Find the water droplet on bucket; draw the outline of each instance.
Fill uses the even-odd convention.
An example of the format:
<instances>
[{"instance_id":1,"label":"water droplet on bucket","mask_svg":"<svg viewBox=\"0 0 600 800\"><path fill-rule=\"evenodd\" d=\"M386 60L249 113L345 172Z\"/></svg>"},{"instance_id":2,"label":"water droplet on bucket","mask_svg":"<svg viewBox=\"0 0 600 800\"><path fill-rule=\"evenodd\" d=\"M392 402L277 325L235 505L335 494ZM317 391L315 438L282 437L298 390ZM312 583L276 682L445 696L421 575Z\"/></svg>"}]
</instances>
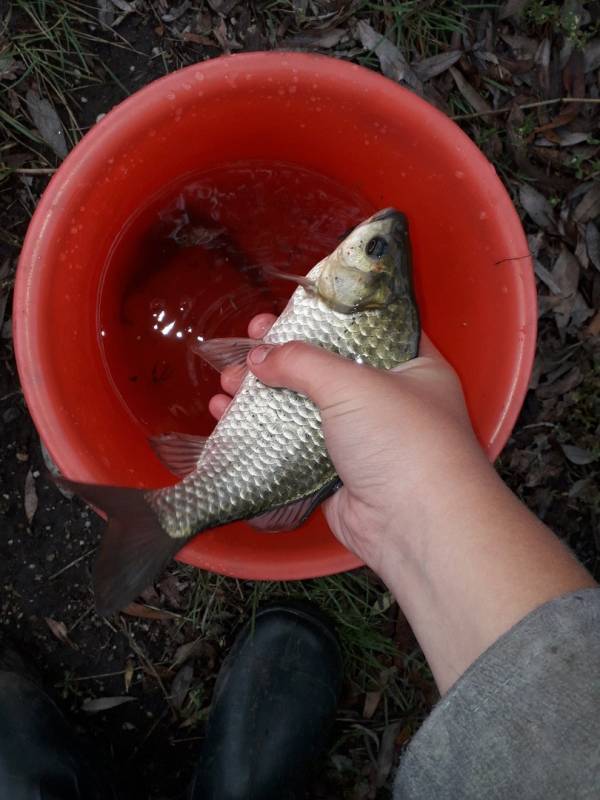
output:
<instances>
[{"instance_id":1,"label":"water droplet on bucket","mask_svg":"<svg viewBox=\"0 0 600 800\"><path fill-rule=\"evenodd\" d=\"M460 180L464 178L465 174L464 172L460 170L456 170L454 174L456 178Z\"/></svg>"},{"instance_id":2,"label":"water droplet on bucket","mask_svg":"<svg viewBox=\"0 0 600 800\"><path fill-rule=\"evenodd\" d=\"M196 81L203 81L205 77L200 71L194 73L194 77Z\"/></svg>"}]
</instances>

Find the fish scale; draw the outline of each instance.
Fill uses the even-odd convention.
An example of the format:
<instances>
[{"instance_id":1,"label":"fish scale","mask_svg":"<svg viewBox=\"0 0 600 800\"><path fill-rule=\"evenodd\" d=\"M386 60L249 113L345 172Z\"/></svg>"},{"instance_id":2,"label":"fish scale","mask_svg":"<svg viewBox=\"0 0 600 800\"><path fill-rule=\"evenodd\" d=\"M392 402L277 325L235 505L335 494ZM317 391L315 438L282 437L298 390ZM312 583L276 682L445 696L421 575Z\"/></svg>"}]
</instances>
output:
<instances>
[{"instance_id":1,"label":"fish scale","mask_svg":"<svg viewBox=\"0 0 600 800\"><path fill-rule=\"evenodd\" d=\"M172 538L186 538L204 529L236 520L250 518L314 494L337 478L326 450L319 411L308 398L288 390L267 387L249 372L226 412L213 431L193 473L184 478L179 484L146 494L147 503L155 510L163 527ZM418 325L414 303L404 298L383 308L348 314L335 311L316 294L298 286L285 310L264 338L265 343L279 344L296 340L312 343L344 356L381 368L389 369L415 356ZM322 261L306 276L313 281L317 281Z\"/></svg>"}]
</instances>

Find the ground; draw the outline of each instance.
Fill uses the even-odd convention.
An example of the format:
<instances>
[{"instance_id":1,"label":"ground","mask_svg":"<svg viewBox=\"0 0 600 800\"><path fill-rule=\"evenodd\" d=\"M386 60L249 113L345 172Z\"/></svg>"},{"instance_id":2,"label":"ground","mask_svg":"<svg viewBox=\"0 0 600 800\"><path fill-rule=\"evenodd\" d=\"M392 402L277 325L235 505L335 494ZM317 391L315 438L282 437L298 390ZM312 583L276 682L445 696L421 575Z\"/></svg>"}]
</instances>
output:
<instances>
[{"instance_id":1,"label":"ground","mask_svg":"<svg viewBox=\"0 0 600 800\"><path fill-rule=\"evenodd\" d=\"M337 0L271 0L267 2L139 0L100 0L96 3L34 0L0 0L0 575L1 629L27 650L61 708L95 743L102 760L111 765L126 797L162 799L183 797L201 741L216 671L240 625L260 603L277 596L308 596L328 610L338 623L346 654L347 674L333 745L310 795L315 798L388 798L393 764L437 698L431 676L398 607L375 576L364 570L320 580L288 584L241 582L198 572L176 563L130 612L103 620L94 611L89 572L102 524L80 502L63 497L47 479L40 444L20 391L12 350L10 303L17 258L27 224L48 179L68 149L113 105L151 80L188 63L229 52L280 47L320 51L379 69L453 116L496 166L522 217L535 261L540 307L538 350L531 385L518 424L496 467L513 490L573 548L596 577L600 577L600 233L600 140L597 136L600 95L600 2L519 0L481 5L458 1L377 3ZM56 113L67 134L56 135Z\"/></svg>"}]
</instances>

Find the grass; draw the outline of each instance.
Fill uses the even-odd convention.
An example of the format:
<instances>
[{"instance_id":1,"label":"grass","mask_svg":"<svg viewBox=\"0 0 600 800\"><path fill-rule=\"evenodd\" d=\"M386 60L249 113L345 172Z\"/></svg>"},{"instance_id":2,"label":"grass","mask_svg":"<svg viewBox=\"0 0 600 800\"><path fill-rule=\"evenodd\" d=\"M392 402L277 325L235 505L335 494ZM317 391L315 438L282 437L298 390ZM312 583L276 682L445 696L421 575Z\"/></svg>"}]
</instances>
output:
<instances>
[{"instance_id":1,"label":"grass","mask_svg":"<svg viewBox=\"0 0 600 800\"><path fill-rule=\"evenodd\" d=\"M331 617L339 634L345 658L347 678L355 693L375 690L381 685L382 675L394 665L394 661L406 656L412 669L427 672L415 650L401 655L392 638L394 621L397 610L387 589L366 569L353 572L307 581L275 582L252 582L235 580L208 573L193 571L194 585L185 621L191 622L200 635L225 640L232 629L255 614L257 609L273 601L284 599L303 599L315 603ZM411 706L414 699L399 672L394 680L389 680L384 690L385 700L404 712Z\"/></svg>"}]
</instances>

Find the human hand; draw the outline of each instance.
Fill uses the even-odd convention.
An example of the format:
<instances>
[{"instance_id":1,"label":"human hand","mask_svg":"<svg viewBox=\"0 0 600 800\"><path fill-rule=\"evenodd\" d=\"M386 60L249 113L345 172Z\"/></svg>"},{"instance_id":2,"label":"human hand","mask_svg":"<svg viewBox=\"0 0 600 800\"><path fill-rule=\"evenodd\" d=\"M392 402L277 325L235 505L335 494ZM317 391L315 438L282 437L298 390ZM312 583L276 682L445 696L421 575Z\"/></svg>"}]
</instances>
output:
<instances>
[{"instance_id":1,"label":"human hand","mask_svg":"<svg viewBox=\"0 0 600 800\"><path fill-rule=\"evenodd\" d=\"M418 543L419 528L427 517L431 497L454 474L463 470L466 462L486 463L472 431L459 381L452 369L427 338L423 337L419 358L388 372L352 362L322 349L300 342L255 348L249 355L248 366L261 381L271 386L287 387L310 397L320 409L328 452L344 486L323 504L324 512L334 535L380 575L391 550L408 555ZM210 410L217 419L223 414L242 379L243 371L234 366L223 371L221 381L224 393L211 398ZM248 325L251 338L262 338L275 320L274 315L260 314Z\"/></svg>"}]
</instances>

